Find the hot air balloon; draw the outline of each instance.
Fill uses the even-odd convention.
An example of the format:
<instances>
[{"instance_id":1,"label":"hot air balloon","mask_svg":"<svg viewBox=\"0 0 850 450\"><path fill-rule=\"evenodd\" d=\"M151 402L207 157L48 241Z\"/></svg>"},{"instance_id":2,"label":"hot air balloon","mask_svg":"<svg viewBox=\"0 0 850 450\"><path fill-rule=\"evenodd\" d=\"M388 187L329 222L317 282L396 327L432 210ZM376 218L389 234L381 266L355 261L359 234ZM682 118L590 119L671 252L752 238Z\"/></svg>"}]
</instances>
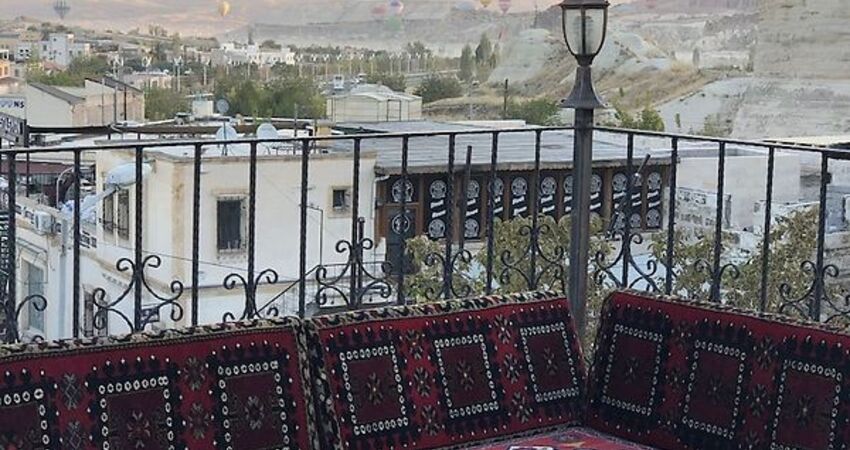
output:
<instances>
[{"instance_id":1,"label":"hot air balloon","mask_svg":"<svg viewBox=\"0 0 850 450\"><path fill-rule=\"evenodd\" d=\"M482 7L486 9L487 8L491 5L493 0L480 0L480 5L481 3Z\"/></svg>"},{"instance_id":2,"label":"hot air balloon","mask_svg":"<svg viewBox=\"0 0 850 450\"><path fill-rule=\"evenodd\" d=\"M56 0L53 7L58 16L63 20L70 11L70 6L66 0Z\"/></svg>"},{"instance_id":3,"label":"hot air balloon","mask_svg":"<svg viewBox=\"0 0 850 450\"><path fill-rule=\"evenodd\" d=\"M372 8L371 12L373 16L379 19L383 18L387 13L387 5L383 4L379 4Z\"/></svg>"},{"instance_id":4,"label":"hot air balloon","mask_svg":"<svg viewBox=\"0 0 850 450\"><path fill-rule=\"evenodd\" d=\"M218 7L218 11L219 15L223 18L229 15L231 11L231 4L227 1L221 1Z\"/></svg>"},{"instance_id":5,"label":"hot air balloon","mask_svg":"<svg viewBox=\"0 0 850 450\"><path fill-rule=\"evenodd\" d=\"M512 4L512 0L499 0L499 7L503 14L507 14L507 13L511 8Z\"/></svg>"},{"instance_id":6,"label":"hot air balloon","mask_svg":"<svg viewBox=\"0 0 850 450\"><path fill-rule=\"evenodd\" d=\"M392 15L397 17L401 16L404 10L404 3L400 0L390 0L389 5L389 11Z\"/></svg>"}]
</instances>

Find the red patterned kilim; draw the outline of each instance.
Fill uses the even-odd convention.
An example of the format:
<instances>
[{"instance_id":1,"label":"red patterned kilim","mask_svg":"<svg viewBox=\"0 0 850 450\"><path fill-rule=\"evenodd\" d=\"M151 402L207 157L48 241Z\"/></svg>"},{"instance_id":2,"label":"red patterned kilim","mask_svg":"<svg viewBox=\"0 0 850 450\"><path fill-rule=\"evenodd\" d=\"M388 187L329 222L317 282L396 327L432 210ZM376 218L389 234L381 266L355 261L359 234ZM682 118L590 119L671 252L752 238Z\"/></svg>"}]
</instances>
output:
<instances>
[{"instance_id":1,"label":"red patterned kilim","mask_svg":"<svg viewBox=\"0 0 850 450\"><path fill-rule=\"evenodd\" d=\"M519 439L502 443L474 447L475 450L650 450L652 448L629 442L586 428L571 428L524 439Z\"/></svg>"},{"instance_id":2,"label":"red patterned kilim","mask_svg":"<svg viewBox=\"0 0 850 450\"><path fill-rule=\"evenodd\" d=\"M770 316L748 314L711 304L648 298L633 293L618 293L609 298L603 310L589 392L588 426L634 441L666 449L847 449L850 441L850 336L818 325Z\"/></svg>"},{"instance_id":3,"label":"red patterned kilim","mask_svg":"<svg viewBox=\"0 0 850 450\"><path fill-rule=\"evenodd\" d=\"M531 430L578 423L583 415L584 391L584 369L566 300L541 294L466 300L418 306L377 310L316 319L307 322L313 365L320 370L319 414L319 421L327 448L349 449L404 448L444 448L517 434Z\"/></svg>"},{"instance_id":4,"label":"red patterned kilim","mask_svg":"<svg viewBox=\"0 0 850 450\"><path fill-rule=\"evenodd\" d=\"M277 448L312 449L315 435L308 424L308 392L305 388L304 362L298 353L304 344L299 322L288 318L271 322L245 323L80 342L25 345L0 349L3 378L0 382L0 449L199 449L226 448L256 450Z\"/></svg>"}]
</instances>

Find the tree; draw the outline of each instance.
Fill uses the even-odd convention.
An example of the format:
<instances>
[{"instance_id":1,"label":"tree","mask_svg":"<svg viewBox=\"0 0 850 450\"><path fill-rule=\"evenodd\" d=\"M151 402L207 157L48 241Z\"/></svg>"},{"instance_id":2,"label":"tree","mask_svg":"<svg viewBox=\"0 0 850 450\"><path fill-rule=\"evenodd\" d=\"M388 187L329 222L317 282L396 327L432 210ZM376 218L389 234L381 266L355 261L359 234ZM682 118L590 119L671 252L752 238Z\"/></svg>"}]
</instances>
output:
<instances>
[{"instance_id":1,"label":"tree","mask_svg":"<svg viewBox=\"0 0 850 450\"><path fill-rule=\"evenodd\" d=\"M767 310L777 312L784 298L786 301L804 297L812 281L812 275L802 268L803 261L811 260L816 250L818 207L813 207L796 211L785 217L777 218L770 237L768 276ZM675 274L673 292L689 298L707 299L711 285L711 256L714 246L714 231L706 229L676 229L674 235L673 260L675 264L672 270ZM751 256L744 258L724 258L720 264L734 263L737 270L725 270L722 282L724 300L730 305L751 309L758 309L760 300L763 253L760 246ZM650 248L656 261L666 261L666 233L659 233L653 237ZM721 255L732 255L732 235L723 234ZM783 312L794 313L794 309Z\"/></svg>"},{"instance_id":2,"label":"tree","mask_svg":"<svg viewBox=\"0 0 850 450\"><path fill-rule=\"evenodd\" d=\"M432 74L424 80L415 93L422 97L424 103L430 103L442 99L460 97L462 94L462 87L460 83L455 77L445 76L440 76Z\"/></svg>"},{"instance_id":3,"label":"tree","mask_svg":"<svg viewBox=\"0 0 850 450\"><path fill-rule=\"evenodd\" d=\"M267 39L260 44L260 49L281 50L282 46L274 41L275 40Z\"/></svg>"},{"instance_id":4,"label":"tree","mask_svg":"<svg viewBox=\"0 0 850 450\"><path fill-rule=\"evenodd\" d=\"M521 102L511 102L508 106L508 114L506 118L523 120L529 124L545 126L552 126L560 124L560 107L556 101L544 98L540 98Z\"/></svg>"},{"instance_id":5,"label":"tree","mask_svg":"<svg viewBox=\"0 0 850 450\"><path fill-rule=\"evenodd\" d=\"M152 88L145 91L145 108L146 118L153 121L173 119L178 112L186 112L189 108L188 101L183 97L179 95L175 95L174 92L169 89Z\"/></svg>"},{"instance_id":6,"label":"tree","mask_svg":"<svg viewBox=\"0 0 850 450\"><path fill-rule=\"evenodd\" d=\"M39 82L44 84L62 86L83 86L87 78L99 79L111 72L111 65L105 56L99 55L74 58L68 68L64 71L48 73L37 67L32 67L28 72L27 77L29 81Z\"/></svg>"},{"instance_id":7,"label":"tree","mask_svg":"<svg viewBox=\"0 0 850 450\"><path fill-rule=\"evenodd\" d=\"M493 50L492 44L486 34L482 34L478 45L475 51L475 60L477 65L481 66L481 65L489 63Z\"/></svg>"},{"instance_id":8,"label":"tree","mask_svg":"<svg viewBox=\"0 0 850 450\"><path fill-rule=\"evenodd\" d=\"M634 129L652 131L664 131L665 127L663 120L657 110L647 106L635 117L627 111L615 104L615 121L614 125L621 128Z\"/></svg>"},{"instance_id":9,"label":"tree","mask_svg":"<svg viewBox=\"0 0 850 450\"><path fill-rule=\"evenodd\" d=\"M643 130L663 132L666 129L662 118L657 110L647 106L641 111L640 118L639 128Z\"/></svg>"},{"instance_id":10,"label":"tree","mask_svg":"<svg viewBox=\"0 0 850 450\"><path fill-rule=\"evenodd\" d=\"M467 82L471 81L475 75L475 62L472 48L468 45L463 48L460 60L460 68L459 76L460 80Z\"/></svg>"},{"instance_id":11,"label":"tree","mask_svg":"<svg viewBox=\"0 0 850 450\"><path fill-rule=\"evenodd\" d=\"M403 92L407 89L406 82L406 78L404 74L377 73L370 76L368 79L370 83L379 84L383 85L397 92Z\"/></svg>"}]
</instances>

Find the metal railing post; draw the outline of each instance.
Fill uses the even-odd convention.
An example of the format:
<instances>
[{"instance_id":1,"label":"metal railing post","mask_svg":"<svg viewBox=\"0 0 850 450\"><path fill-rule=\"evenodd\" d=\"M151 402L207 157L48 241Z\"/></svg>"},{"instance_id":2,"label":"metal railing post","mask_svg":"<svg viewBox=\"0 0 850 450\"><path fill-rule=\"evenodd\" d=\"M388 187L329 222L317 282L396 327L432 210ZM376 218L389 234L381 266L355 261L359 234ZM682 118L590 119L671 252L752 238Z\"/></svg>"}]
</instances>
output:
<instances>
[{"instance_id":1,"label":"metal railing post","mask_svg":"<svg viewBox=\"0 0 850 450\"><path fill-rule=\"evenodd\" d=\"M585 339L586 323L586 316L590 227L590 207L591 193L593 122L594 113L593 109L576 108L575 113L575 121L573 167L573 207L571 213L570 272L569 297L579 336Z\"/></svg>"}]
</instances>

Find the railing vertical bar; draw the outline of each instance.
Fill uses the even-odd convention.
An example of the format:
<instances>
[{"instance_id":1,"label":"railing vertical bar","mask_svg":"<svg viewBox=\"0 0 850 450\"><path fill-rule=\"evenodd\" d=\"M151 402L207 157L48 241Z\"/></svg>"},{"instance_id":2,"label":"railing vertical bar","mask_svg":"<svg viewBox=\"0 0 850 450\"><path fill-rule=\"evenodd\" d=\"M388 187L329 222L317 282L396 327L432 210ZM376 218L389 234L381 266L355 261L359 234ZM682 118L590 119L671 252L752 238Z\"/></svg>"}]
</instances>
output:
<instances>
[{"instance_id":1,"label":"railing vertical bar","mask_svg":"<svg viewBox=\"0 0 850 450\"><path fill-rule=\"evenodd\" d=\"M539 279L537 267L537 253L539 246L539 236L540 232L539 219L541 196L540 174L541 170L541 152L542 130L535 130L534 166L532 186L534 186L531 192L535 193L535 197L532 202L532 226L530 236L530 273L528 279L530 284L529 289L536 290L538 286Z\"/></svg>"},{"instance_id":2,"label":"railing vertical bar","mask_svg":"<svg viewBox=\"0 0 850 450\"><path fill-rule=\"evenodd\" d=\"M829 157L825 152L821 156L821 163L819 205L818 231L817 242L815 285L814 295L811 300L810 311L811 319L817 321L821 321L821 311L822 303L825 293L825 283L826 279L825 264L825 244L827 209L827 199L829 179Z\"/></svg>"},{"instance_id":3,"label":"railing vertical bar","mask_svg":"<svg viewBox=\"0 0 850 450\"><path fill-rule=\"evenodd\" d=\"M445 244L445 252L443 264L443 277L442 290L443 298L450 299L453 279L452 249L454 236L454 224L453 217L455 213L455 191L454 187L455 179L455 166L456 138L456 134L449 134L447 178L447 191L446 195L447 201L446 229Z\"/></svg>"},{"instance_id":4,"label":"railing vertical bar","mask_svg":"<svg viewBox=\"0 0 850 450\"><path fill-rule=\"evenodd\" d=\"M201 144L196 144L194 149L193 184L193 197L192 204L193 214L192 224L192 249L191 276L192 280L191 297L191 322L192 326L197 326L199 322L199 282L200 248L200 199L201 177L201 162L203 149Z\"/></svg>"},{"instance_id":5,"label":"railing vertical bar","mask_svg":"<svg viewBox=\"0 0 850 450\"><path fill-rule=\"evenodd\" d=\"M495 238L494 234L495 222L495 199L496 169L498 157L498 152L499 132L493 132L492 137L492 142L490 168L488 179L488 202L487 229L486 280L485 291L489 296L493 291L493 272L495 245Z\"/></svg>"},{"instance_id":6,"label":"railing vertical bar","mask_svg":"<svg viewBox=\"0 0 850 450\"><path fill-rule=\"evenodd\" d=\"M465 249L466 233L466 221L468 212L469 200L468 194L471 181L471 164L473 148L471 145L468 145L466 151L466 156L463 180L463 184L460 196L462 204L459 228L459 238L458 251L462 253Z\"/></svg>"},{"instance_id":7,"label":"railing vertical bar","mask_svg":"<svg viewBox=\"0 0 850 450\"><path fill-rule=\"evenodd\" d=\"M16 151L7 153L8 169L8 195L9 199L8 204L9 214L8 237L9 252L8 255L8 297L6 300L6 340L11 343L19 340L19 327L17 315L17 281L16 250L17 244L16 240L17 192L17 166L16 168L17 155Z\"/></svg>"},{"instance_id":8,"label":"railing vertical bar","mask_svg":"<svg viewBox=\"0 0 850 450\"><path fill-rule=\"evenodd\" d=\"M304 318L306 314L306 288L307 266L307 223L308 201L309 163L310 139L304 139L300 142L302 146L301 163L300 206L300 236L299 259L299 277L298 281L299 289L299 298L298 313L299 317Z\"/></svg>"},{"instance_id":9,"label":"railing vertical bar","mask_svg":"<svg viewBox=\"0 0 850 450\"><path fill-rule=\"evenodd\" d=\"M143 197L144 193L143 182L143 147L137 146L135 150L135 213L134 236L134 262L135 268L134 275L134 331L142 331L145 325L142 316L143 312L142 297L143 271L144 271L143 262Z\"/></svg>"},{"instance_id":10,"label":"railing vertical bar","mask_svg":"<svg viewBox=\"0 0 850 450\"><path fill-rule=\"evenodd\" d=\"M30 195L31 181L31 153L26 153L26 187L25 194L28 199Z\"/></svg>"},{"instance_id":11,"label":"railing vertical bar","mask_svg":"<svg viewBox=\"0 0 850 450\"><path fill-rule=\"evenodd\" d=\"M81 297L80 299L81 278L80 258L81 232L81 217L80 184L82 179L81 168L81 150L74 150L74 186L73 191L74 195L73 208L73 268L72 321L72 333L74 338L78 338L80 333ZM29 173L28 175L28 184L29 182Z\"/></svg>"},{"instance_id":12,"label":"railing vertical bar","mask_svg":"<svg viewBox=\"0 0 850 450\"><path fill-rule=\"evenodd\" d=\"M672 148L670 172L668 219L667 228L666 257L665 284L665 291L666 295L671 295L673 290L673 280L675 269L674 257L676 212L677 194L677 175L679 143L678 138L674 137L671 143Z\"/></svg>"},{"instance_id":13,"label":"railing vertical bar","mask_svg":"<svg viewBox=\"0 0 850 450\"><path fill-rule=\"evenodd\" d=\"M773 192L775 161L775 147L770 147L768 151L767 178L765 210L763 233L761 271L759 311L765 312L767 308L770 257L769 252L771 241L772 209Z\"/></svg>"},{"instance_id":14,"label":"railing vertical bar","mask_svg":"<svg viewBox=\"0 0 850 450\"><path fill-rule=\"evenodd\" d=\"M353 143L354 147L353 152L353 175L352 173L353 190L351 214L351 244L349 256L350 273L349 294L349 307L354 308L359 307L361 293L358 292L359 280L363 265L361 250L363 236L360 235L359 216L360 163L361 153L361 139L355 138Z\"/></svg>"},{"instance_id":15,"label":"railing vertical bar","mask_svg":"<svg viewBox=\"0 0 850 450\"><path fill-rule=\"evenodd\" d=\"M624 201L620 205L624 206L624 210L620 212L623 218L622 255L622 286L629 287L629 263L631 259L631 224L633 193L635 185L634 160L634 134L630 132L627 136L626 189Z\"/></svg>"},{"instance_id":16,"label":"railing vertical bar","mask_svg":"<svg viewBox=\"0 0 850 450\"><path fill-rule=\"evenodd\" d=\"M720 296L722 279L722 264L721 260L722 246L723 218L725 186L726 142L720 142L719 147L718 174L714 241L713 254L713 260L712 281L710 299L714 302L720 302Z\"/></svg>"},{"instance_id":17,"label":"railing vertical bar","mask_svg":"<svg viewBox=\"0 0 850 450\"><path fill-rule=\"evenodd\" d=\"M406 304L404 284L407 258L406 241L408 232L412 229L414 225L408 216L407 207L407 186L409 182L408 170L409 148L409 136L402 136L402 155L401 184L403 187L401 197L401 206L402 234L399 249L399 267L396 268L398 277L397 288L397 304L402 305Z\"/></svg>"},{"instance_id":18,"label":"railing vertical bar","mask_svg":"<svg viewBox=\"0 0 850 450\"><path fill-rule=\"evenodd\" d=\"M248 265L246 298L247 304L246 312L247 318L253 318L258 314L256 300L257 284L258 280L255 279L256 263L256 206L257 162L257 142L251 142L249 149L249 191L248 214Z\"/></svg>"}]
</instances>

